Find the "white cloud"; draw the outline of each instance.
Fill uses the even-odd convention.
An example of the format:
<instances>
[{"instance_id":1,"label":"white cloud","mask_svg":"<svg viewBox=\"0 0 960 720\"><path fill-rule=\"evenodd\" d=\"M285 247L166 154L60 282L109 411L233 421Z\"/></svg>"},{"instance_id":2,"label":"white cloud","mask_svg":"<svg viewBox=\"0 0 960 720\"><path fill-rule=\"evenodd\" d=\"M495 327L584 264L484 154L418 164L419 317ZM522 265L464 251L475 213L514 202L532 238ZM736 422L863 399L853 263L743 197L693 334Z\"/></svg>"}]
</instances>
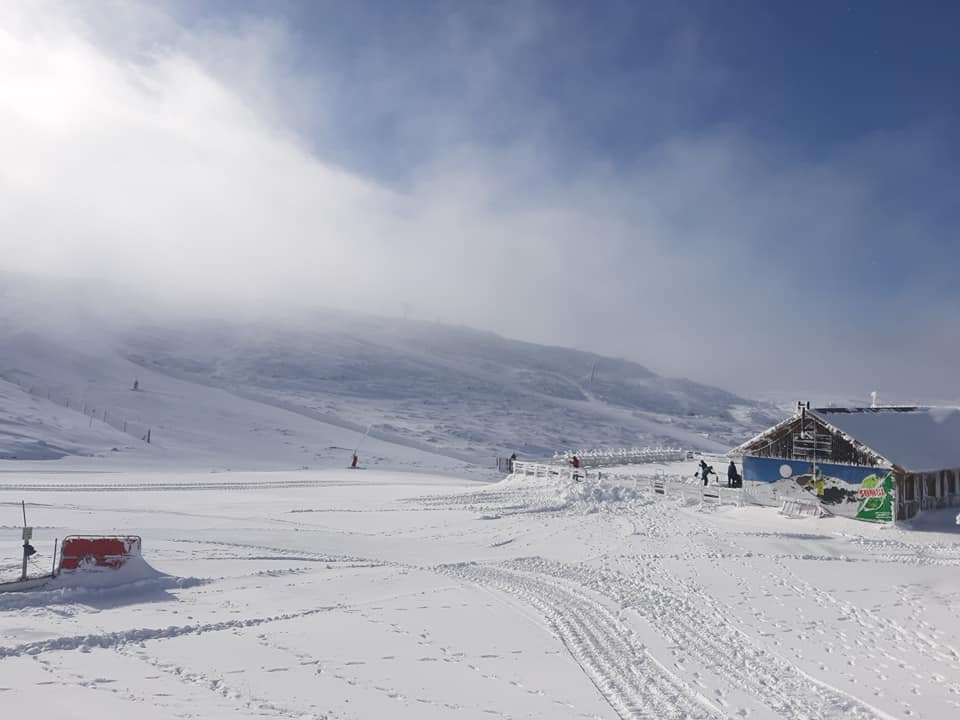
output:
<instances>
[{"instance_id":1,"label":"white cloud","mask_svg":"<svg viewBox=\"0 0 960 720\"><path fill-rule=\"evenodd\" d=\"M826 366L845 378L857 377L860 346L829 308L846 297L838 289L817 285L816 270L829 260L831 244L872 227L869 187L850 166L796 162L731 132L668 138L650 152L643 167L618 171L598 164L558 178L549 148L532 133L498 148L470 143L468 121L455 108L434 119L400 97L405 86L384 81L382 102L435 128L454 127L411 172L409 181L395 188L351 172L317 154L303 128L309 126L331 147L328 105L342 93L332 69L314 68L311 78L297 77L286 64L284 44L292 40L281 23L260 21L190 30L152 6L125 5L121 34L102 17L83 16L74 6L29 4L5 6L0 27L0 248L5 269L123 284L156 299L189 307L250 310L330 305L393 313L408 304L420 318L459 321L535 340L628 355L661 371L747 388L770 385L789 372L806 384ZM473 111L495 92L498 72L487 53L472 76L482 78L482 93L465 92ZM877 312L862 322L875 333L883 326L884 299L877 298ZM892 365L884 376L901 377Z\"/></svg>"}]
</instances>

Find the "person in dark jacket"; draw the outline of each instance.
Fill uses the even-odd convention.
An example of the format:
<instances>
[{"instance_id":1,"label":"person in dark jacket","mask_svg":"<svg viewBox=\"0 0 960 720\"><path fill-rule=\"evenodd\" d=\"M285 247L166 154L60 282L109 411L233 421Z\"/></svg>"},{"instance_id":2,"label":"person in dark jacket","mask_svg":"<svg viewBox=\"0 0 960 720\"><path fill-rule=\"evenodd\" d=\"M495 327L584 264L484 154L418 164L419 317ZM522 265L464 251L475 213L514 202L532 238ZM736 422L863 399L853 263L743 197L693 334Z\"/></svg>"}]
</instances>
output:
<instances>
[{"instance_id":1,"label":"person in dark jacket","mask_svg":"<svg viewBox=\"0 0 960 720\"><path fill-rule=\"evenodd\" d=\"M740 486L739 481L740 477L735 464L731 459L727 470L728 482L728 487L734 488Z\"/></svg>"},{"instance_id":2,"label":"person in dark jacket","mask_svg":"<svg viewBox=\"0 0 960 720\"><path fill-rule=\"evenodd\" d=\"M713 470L712 466L708 466L705 461L701 459L700 464L700 469L699 473L703 481L703 485L706 486L708 485L708 481L710 473L716 474Z\"/></svg>"}]
</instances>

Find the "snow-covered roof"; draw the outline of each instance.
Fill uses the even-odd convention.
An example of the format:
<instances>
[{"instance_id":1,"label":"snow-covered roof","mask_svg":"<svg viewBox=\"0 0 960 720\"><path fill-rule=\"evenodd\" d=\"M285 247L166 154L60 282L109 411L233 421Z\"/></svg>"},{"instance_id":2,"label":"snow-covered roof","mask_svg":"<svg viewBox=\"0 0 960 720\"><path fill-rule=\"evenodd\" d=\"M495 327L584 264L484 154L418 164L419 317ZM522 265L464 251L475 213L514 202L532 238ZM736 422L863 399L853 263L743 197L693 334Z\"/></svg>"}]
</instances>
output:
<instances>
[{"instance_id":1,"label":"snow-covered roof","mask_svg":"<svg viewBox=\"0 0 960 720\"><path fill-rule=\"evenodd\" d=\"M907 471L928 471L960 467L960 408L902 407L880 407L876 408L818 408L814 412L830 425L853 438Z\"/></svg>"},{"instance_id":2,"label":"snow-covered roof","mask_svg":"<svg viewBox=\"0 0 960 720\"><path fill-rule=\"evenodd\" d=\"M758 446L763 445L768 445L767 441L781 430L795 421L799 418L799 413L789 417L777 424L763 431L736 447L727 452L726 455L730 457L735 457L748 454Z\"/></svg>"}]
</instances>

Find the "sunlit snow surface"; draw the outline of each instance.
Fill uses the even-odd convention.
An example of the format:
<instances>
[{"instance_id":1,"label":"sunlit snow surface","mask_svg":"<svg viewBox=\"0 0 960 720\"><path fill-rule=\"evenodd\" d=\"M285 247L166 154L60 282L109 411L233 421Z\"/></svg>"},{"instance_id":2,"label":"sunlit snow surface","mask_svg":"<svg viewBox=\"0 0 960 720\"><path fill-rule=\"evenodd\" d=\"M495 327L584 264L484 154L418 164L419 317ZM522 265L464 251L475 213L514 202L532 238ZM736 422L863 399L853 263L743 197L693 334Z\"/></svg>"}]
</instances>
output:
<instances>
[{"instance_id":1,"label":"sunlit snow surface","mask_svg":"<svg viewBox=\"0 0 960 720\"><path fill-rule=\"evenodd\" d=\"M87 718L619 718L949 718L960 713L960 631L955 618L960 599L960 535L952 513L924 514L913 532L832 519L789 520L764 507L705 509L654 496L625 479L609 478L601 489L516 478L493 484L368 469L259 473L3 474L0 496L0 577L16 577L21 496L35 530L36 572L48 567L54 539L74 532L141 534L145 561L116 587L71 580L28 593L0 595L0 700L6 717Z\"/></svg>"}]
</instances>

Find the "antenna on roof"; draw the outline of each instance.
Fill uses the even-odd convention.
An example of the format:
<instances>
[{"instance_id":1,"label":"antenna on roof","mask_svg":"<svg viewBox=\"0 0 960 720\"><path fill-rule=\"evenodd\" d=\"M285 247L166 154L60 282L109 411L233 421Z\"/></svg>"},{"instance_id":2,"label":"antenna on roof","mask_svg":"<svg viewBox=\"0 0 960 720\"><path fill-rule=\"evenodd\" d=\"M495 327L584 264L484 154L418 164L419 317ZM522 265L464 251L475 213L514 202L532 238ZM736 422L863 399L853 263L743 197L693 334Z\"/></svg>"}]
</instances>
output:
<instances>
[{"instance_id":1,"label":"antenna on roof","mask_svg":"<svg viewBox=\"0 0 960 720\"><path fill-rule=\"evenodd\" d=\"M877 406L877 391L873 391L870 393L871 399L871 408L876 408Z\"/></svg>"}]
</instances>

